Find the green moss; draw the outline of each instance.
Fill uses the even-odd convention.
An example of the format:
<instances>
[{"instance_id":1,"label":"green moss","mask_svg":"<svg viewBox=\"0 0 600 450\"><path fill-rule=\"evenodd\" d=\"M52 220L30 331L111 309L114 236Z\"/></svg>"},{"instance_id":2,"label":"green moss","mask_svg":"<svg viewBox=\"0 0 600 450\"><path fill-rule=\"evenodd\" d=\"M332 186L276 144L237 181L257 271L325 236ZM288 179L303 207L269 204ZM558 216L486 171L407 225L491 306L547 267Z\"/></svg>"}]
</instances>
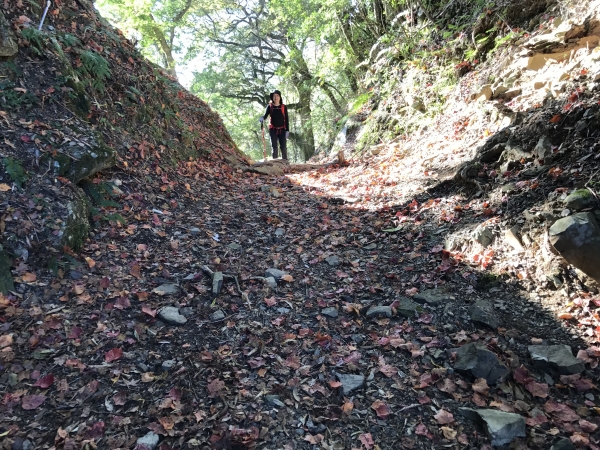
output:
<instances>
[{"instance_id":1,"label":"green moss","mask_svg":"<svg viewBox=\"0 0 600 450\"><path fill-rule=\"evenodd\" d=\"M63 231L62 244L69 247L74 250L80 249L87 237L89 232L89 225L90 203L83 190L75 186L73 186L75 195L73 200L68 205L68 216Z\"/></svg>"},{"instance_id":2,"label":"green moss","mask_svg":"<svg viewBox=\"0 0 600 450\"><path fill-rule=\"evenodd\" d=\"M12 276L10 270L10 260L6 252L0 244L0 292L5 294L9 291L14 291L15 289Z\"/></svg>"}]
</instances>

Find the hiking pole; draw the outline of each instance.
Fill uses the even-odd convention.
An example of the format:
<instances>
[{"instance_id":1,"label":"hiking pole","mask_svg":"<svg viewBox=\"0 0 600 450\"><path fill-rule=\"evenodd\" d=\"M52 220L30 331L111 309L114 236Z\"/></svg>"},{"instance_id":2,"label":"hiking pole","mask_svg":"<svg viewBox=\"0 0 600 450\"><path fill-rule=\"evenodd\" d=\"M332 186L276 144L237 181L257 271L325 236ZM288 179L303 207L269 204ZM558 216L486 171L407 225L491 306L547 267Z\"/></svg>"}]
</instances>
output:
<instances>
[{"instance_id":1,"label":"hiking pole","mask_svg":"<svg viewBox=\"0 0 600 450\"><path fill-rule=\"evenodd\" d=\"M261 129L262 135L263 147L264 161L265 163L267 158L266 151L266 145L264 133L264 125L261 121Z\"/></svg>"}]
</instances>

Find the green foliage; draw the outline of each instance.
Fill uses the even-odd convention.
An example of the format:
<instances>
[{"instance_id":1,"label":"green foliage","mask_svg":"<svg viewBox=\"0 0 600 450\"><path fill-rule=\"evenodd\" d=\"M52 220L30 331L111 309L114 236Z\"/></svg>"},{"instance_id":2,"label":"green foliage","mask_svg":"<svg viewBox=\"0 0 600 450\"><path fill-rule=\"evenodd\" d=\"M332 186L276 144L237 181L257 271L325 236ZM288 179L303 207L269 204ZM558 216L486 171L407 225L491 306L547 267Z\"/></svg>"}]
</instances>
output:
<instances>
[{"instance_id":1,"label":"green foliage","mask_svg":"<svg viewBox=\"0 0 600 450\"><path fill-rule=\"evenodd\" d=\"M11 178L17 186L21 189L23 188L23 184L29 179L29 176L23 167L18 161L11 157L3 158L3 163L6 172Z\"/></svg>"},{"instance_id":2,"label":"green foliage","mask_svg":"<svg viewBox=\"0 0 600 450\"><path fill-rule=\"evenodd\" d=\"M21 29L21 34L23 38L27 40L30 44L31 50L39 56L41 56L43 49L45 45L46 38L44 33L32 27Z\"/></svg>"},{"instance_id":3,"label":"green foliage","mask_svg":"<svg viewBox=\"0 0 600 450\"><path fill-rule=\"evenodd\" d=\"M95 90L103 92L105 87L104 82L111 74L109 64L107 60L96 52L90 50L86 50L81 55L81 61L82 65L77 69L80 75L87 76L89 80L89 85Z\"/></svg>"},{"instance_id":4,"label":"green foliage","mask_svg":"<svg viewBox=\"0 0 600 450\"><path fill-rule=\"evenodd\" d=\"M80 42L78 38L68 33L64 33L66 34L59 35L58 40L66 47L73 47L77 45L80 45Z\"/></svg>"},{"instance_id":5,"label":"green foliage","mask_svg":"<svg viewBox=\"0 0 600 450\"><path fill-rule=\"evenodd\" d=\"M20 89L14 89L19 87L9 80L2 81L0 78L0 108L7 109L16 108L23 105L30 106L37 104L38 100L36 96L28 90Z\"/></svg>"}]
</instances>

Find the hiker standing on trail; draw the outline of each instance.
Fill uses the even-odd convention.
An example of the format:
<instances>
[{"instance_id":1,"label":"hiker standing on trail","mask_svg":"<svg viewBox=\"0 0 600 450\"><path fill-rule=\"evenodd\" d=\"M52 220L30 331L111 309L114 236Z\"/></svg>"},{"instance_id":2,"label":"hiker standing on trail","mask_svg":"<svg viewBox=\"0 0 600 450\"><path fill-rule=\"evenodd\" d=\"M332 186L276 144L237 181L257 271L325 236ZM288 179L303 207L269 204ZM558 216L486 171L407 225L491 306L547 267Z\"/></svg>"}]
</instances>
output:
<instances>
[{"instance_id":1,"label":"hiker standing on trail","mask_svg":"<svg viewBox=\"0 0 600 450\"><path fill-rule=\"evenodd\" d=\"M289 123L287 111L281 97L281 91L276 90L270 94L271 101L267 107L264 115L259 120L262 124L269 114L271 117L269 126L269 130L273 152L273 157L274 159L278 158L278 142L281 149L282 159L287 160L287 139L289 136Z\"/></svg>"}]
</instances>

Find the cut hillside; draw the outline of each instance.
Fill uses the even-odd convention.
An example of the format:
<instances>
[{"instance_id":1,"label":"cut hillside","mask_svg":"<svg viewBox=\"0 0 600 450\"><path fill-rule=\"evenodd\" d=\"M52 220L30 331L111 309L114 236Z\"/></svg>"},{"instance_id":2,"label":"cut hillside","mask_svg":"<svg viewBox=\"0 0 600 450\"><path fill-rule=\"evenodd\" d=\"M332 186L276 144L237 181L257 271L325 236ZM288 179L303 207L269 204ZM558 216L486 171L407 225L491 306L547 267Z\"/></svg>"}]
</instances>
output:
<instances>
[{"instance_id":1,"label":"cut hillside","mask_svg":"<svg viewBox=\"0 0 600 450\"><path fill-rule=\"evenodd\" d=\"M271 162L253 167L235 148L216 114L139 55L130 42L96 16L87 0L54 3L41 34L34 31L42 11L25 1L0 2L1 39L0 110L2 165L0 184L0 289L0 449L304 449L543 449L600 448L598 313L600 304L592 266L574 269L551 248L553 244L576 266L587 263L560 244L558 222L585 227L593 242L578 249L597 259L595 226L599 96L587 52L569 72L563 91L534 108L526 99L493 99L494 84L483 71L499 75L500 58L464 75L442 115L431 115L426 127L380 147L353 137L380 124L377 106L404 109L407 123L417 115L401 95L371 99L352 119L346 164L297 167ZM538 21L545 2L532 2ZM589 191L566 198L577 187ZM519 51L505 51L510 61ZM550 272L539 258L548 257Z\"/></svg>"}]
</instances>

